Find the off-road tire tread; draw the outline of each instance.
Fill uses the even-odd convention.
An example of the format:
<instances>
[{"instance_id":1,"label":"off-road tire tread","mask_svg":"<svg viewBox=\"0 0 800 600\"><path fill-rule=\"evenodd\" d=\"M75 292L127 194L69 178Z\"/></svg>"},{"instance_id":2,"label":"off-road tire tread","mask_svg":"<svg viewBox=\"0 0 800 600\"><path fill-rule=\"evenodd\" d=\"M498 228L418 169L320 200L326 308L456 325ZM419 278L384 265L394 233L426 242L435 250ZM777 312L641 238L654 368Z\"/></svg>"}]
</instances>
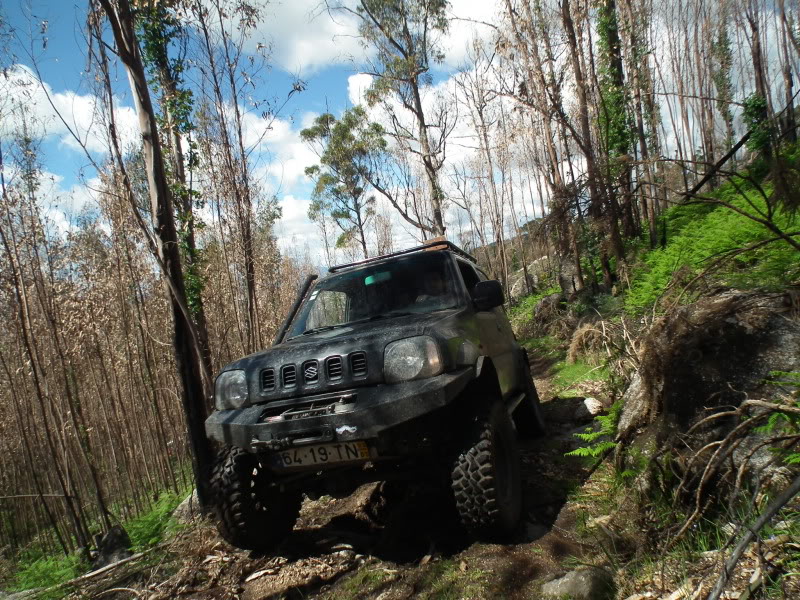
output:
<instances>
[{"instance_id":1,"label":"off-road tire tread","mask_svg":"<svg viewBox=\"0 0 800 600\"><path fill-rule=\"evenodd\" d=\"M495 439L495 435L507 435L506 444L513 444L514 433L509 422L504 433L500 431L503 427L492 423L489 411L478 417L476 443L469 445L457 458L451 473L451 485L455 500L456 507L462 523L469 532L481 537L495 537L509 534L509 524L498 503L497 479L493 463L494 454L499 451ZM514 449L514 460L518 460L518 455ZM516 493L520 493L518 483Z\"/></svg>"},{"instance_id":2,"label":"off-road tire tread","mask_svg":"<svg viewBox=\"0 0 800 600\"><path fill-rule=\"evenodd\" d=\"M265 551L273 549L285 539L291 531L299 513L302 498L299 493L269 493L267 497L253 498L253 490L251 486L252 472L256 462L255 457L241 448L231 447L222 453L215 465L212 474L211 481L218 531L223 538L234 546L244 549ZM268 505L267 511L259 511L255 505L258 500Z\"/></svg>"}]
</instances>

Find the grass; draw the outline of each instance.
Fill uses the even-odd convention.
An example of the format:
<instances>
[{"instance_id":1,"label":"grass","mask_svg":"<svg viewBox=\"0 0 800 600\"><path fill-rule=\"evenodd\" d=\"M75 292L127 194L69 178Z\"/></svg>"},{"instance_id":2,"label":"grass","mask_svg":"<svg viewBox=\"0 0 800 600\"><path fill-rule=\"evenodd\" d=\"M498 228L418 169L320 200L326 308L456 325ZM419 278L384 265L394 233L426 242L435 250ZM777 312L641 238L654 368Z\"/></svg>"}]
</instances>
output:
<instances>
[{"instance_id":1,"label":"grass","mask_svg":"<svg viewBox=\"0 0 800 600\"><path fill-rule=\"evenodd\" d=\"M554 365L554 385L558 389L560 394L567 394L580 395L577 390L571 389L575 385L588 380L603 381L607 381L611 375L605 366L596 367L579 360L569 365L565 360Z\"/></svg>"},{"instance_id":2,"label":"grass","mask_svg":"<svg viewBox=\"0 0 800 600\"><path fill-rule=\"evenodd\" d=\"M343 579L333 588L327 597L331 600L349 600L355 598L363 597L373 593L395 580L395 575L388 572L382 568L376 568L373 566L364 566L350 576Z\"/></svg>"},{"instance_id":3,"label":"grass","mask_svg":"<svg viewBox=\"0 0 800 600\"><path fill-rule=\"evenodd\" d=\"M523 345L530 350L531 356L539 358L563 360L566 355L564 344L561 340L553 336L542 336L544 337L532 338L524 341Z\"/></svg>"},{"instance_id":4,"label":"grass","mask_svg":"<svg viewBox=\"0 0 800 600\"><path fill-rule=\"evenodd\" d=\"M446 559L431 563L421 582L421 592L417 597L426 600L456 600L467 598L484 597L484 588L488 582L486 572L480 569L472 568L461 571L460 562L452 559Z\"/></svg>"},{"instance_id":5,"label":"grass","mask_svg":"<svg viewBox=\"0 0 800 600\"><path fill-rule=\"evenodd\" d=\"M40 551L31 550L22 553L14 566L15 572L12 578L12 588L17 591L52 587L66 582L79 576L88 570L89 566L79 555L45 555ZM176 529L178 525L170 516L182 499L180 495L164 492L154 504L150 511L126 522L124 526L130 538L133 552L139 552L160 543L168 533ZM38 597L47 598L60 598L69 591L63 588Z\"/></svg>"}]
</instances>

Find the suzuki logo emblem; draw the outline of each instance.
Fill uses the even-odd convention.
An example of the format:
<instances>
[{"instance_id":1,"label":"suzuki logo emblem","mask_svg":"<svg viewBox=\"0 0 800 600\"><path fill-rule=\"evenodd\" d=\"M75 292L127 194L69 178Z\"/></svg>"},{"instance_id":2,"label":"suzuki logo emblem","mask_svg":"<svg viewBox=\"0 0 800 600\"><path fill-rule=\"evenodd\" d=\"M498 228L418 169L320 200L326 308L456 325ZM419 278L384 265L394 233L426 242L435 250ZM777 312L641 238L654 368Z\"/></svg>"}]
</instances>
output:
<instances>
[{"instance_id":1,"label":"suzuki logo emblem","mask_svg":"<svg viewBox=\"0 0 800 600\"><path fill-rule=\"evenodd\" d=\"M314 380L317 378L318 368L314 365L310 365L305 369L304 374L306 380Z\"/></svg>"}]
</instances>

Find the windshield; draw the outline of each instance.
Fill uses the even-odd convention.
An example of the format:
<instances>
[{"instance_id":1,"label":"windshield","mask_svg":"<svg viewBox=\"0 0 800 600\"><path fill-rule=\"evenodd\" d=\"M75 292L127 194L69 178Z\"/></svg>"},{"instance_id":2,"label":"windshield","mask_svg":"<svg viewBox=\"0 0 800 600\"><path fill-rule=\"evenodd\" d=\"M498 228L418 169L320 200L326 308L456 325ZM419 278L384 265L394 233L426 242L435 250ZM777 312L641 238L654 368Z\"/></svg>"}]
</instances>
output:
<instances>
[{"instance_id":1,"label":"windshield","mask_svg":"<svg viewBox=\"0 0 800 600\"><path fill-rule=\"evenodd\" d=\"M350 323L410 314L422 314L453 307L457 302L446 254L423 252L399 258L391 262L363 268L331 277L319 283L313 290L299 312L289 333L289 338Z\"/></svg>"}]
</instances>

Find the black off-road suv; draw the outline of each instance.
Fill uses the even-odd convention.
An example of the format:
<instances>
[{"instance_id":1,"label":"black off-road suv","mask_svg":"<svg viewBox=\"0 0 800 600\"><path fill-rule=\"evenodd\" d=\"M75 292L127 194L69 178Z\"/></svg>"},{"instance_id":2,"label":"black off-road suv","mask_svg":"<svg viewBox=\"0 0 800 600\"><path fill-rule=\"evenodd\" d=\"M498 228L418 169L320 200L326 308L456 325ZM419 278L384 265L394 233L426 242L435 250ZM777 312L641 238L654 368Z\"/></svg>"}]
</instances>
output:
<instances>
[{"instance_id":1,"label":"black off-road suv","mask_svg":"<svg viewBox=\"0 0 800 600\"><path fill-rule=\"evenodd\" d=\"M511 532L519 522L521 499L517 437L542 434L544 425L525 350L517 343L503 308L504 299L500 282L488 279L472 257L442 238L413 249L330 269L330 274L313 284L309 277L272 348L243 358L223 368L215 383L215 411L206 422L207 436L226 446L212 477L220 533L231 543L242 548L268 550L290 533L298 515L303 494L345 496L365 482L396 479L448 481L462 524L476 536L496 538Z\"/></svg>"}]
</instances>

